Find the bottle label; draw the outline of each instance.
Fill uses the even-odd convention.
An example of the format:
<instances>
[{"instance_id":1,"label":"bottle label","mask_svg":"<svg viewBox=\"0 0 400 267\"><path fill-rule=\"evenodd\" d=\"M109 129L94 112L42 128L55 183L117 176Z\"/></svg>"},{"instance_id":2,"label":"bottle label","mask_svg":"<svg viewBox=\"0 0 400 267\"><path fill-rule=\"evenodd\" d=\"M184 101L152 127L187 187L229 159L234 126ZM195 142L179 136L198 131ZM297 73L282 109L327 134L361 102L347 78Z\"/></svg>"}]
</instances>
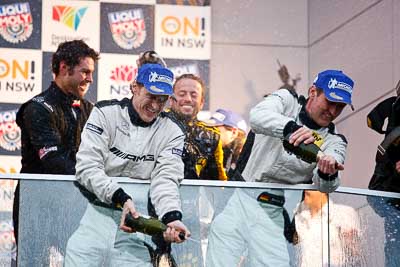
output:
<instances>
[{"instance_id":1,"label":"bottle label","mask_svg":"<svg viewBox=\"0 0 400 267\"><path fill-rule=\"evenodd\" d=\"M314 138L315 139L314 144L321 148L322 144L323 146L324 140L321 135L320 136L317 132L313 131L312 134Z\"/></svg>"}]
</instances>

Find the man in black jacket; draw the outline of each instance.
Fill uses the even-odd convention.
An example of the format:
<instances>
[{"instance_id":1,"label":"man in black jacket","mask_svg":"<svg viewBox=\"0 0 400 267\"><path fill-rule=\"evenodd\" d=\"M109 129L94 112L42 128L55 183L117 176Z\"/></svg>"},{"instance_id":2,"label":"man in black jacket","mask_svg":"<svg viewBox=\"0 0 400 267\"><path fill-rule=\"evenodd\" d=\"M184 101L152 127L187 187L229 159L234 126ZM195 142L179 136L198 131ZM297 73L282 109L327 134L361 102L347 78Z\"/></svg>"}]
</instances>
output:
<instances>
[{"instance_id":1,"label":"man in black jacket","mask_svg":"<svg viewBox=\"0 0 400 267\"><path fill-rule=\"evenodd\" d=\"M368 114L367 119L368 126L379 133L386 136L379 146L376 155L376 163L373 175L368 186L369 189L374 190L393 192L400 193L400 91L400 80L397 86L398 95L388 98L381 102ZM400 266L400 258L395 256L400 247L400 232L397 230L400 223L400 199L383 197L369 196L367 200L378 216L384 218L385 234L385 266L389 267L396 266ZM386 119L388 124L384 130Z\"/></svg>"},{"instance_id":2,"label":"man in black jacket","mask_svg":"<svg viewBox=\"0 0 400 267\"><path fill-rule=\"evenodd\" d=\"M17 114L17 124L21 129L22 137L21 144L22 166L21 173L66 174L71 175L75 174L76 153L79 147L81 131L88 117L93 105L83 99L93 81L93 76L95 65L99 58L99 53L94 50L81 40L62 42L52 57L52 68L55 78L47 90L29 100L21 106ZM15 192L13 214L15 236L18 243L19 183Z\"/></svg>"},{"instance_id":3,"label":"man in black jacket","mask_svg":"<svg viewBox=\"0 0 400 267\"><path fill-rule=\"evenodd\" d=\"M174 86L174 94L171 98L171 108L167 115L181 127L186 135L183 159L185 166L184 175L185 179L228 180L223 165L223 156L222 143L220 139L220 131L216 127L207 125L207 124L198 120L197 116L199 112L203 107L205 101L206 87L202 79L194 74L183 74L176 79Z\"/></svg>"}]
</instances>

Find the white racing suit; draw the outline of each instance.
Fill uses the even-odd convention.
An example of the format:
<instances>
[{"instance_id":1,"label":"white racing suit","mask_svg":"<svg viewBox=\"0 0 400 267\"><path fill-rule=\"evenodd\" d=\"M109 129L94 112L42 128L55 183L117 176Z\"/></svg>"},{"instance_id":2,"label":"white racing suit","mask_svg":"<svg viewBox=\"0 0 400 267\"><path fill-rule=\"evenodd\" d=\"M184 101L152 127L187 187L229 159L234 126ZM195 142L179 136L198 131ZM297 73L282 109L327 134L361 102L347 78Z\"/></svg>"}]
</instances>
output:
<instances>
[{"instance_id":1,"label":"white racing suit","mask_svg":"<svg viewBox=\"0 0 400 267\"><path fill-rule=\"evenodd\" d=\"M183 178L184 165L181 158L184 142L184 134L178 125L161 113L153 122L147 123L141 120L132 105L131 100L125 98L120 101L115 100L99 102L93 110L82 133L82 141L77 155L76 176L79 183L89 191L95 194L98 200L103 204L113 206L113 197L117 190L121 190L120 186L109 177L130 177L138 179L151 180L150 189L150 198L160 219L176 214L181 215L181 204L178 186ZM122 211L90 203L81 221L79 227L68 242L65 262L65 266L151 266L149 252L138 234L126 233L118 229Z\"/></svg>"},{"instance_id":2,"label":"white racing suit","mask_svg":"<svg viewBox=\"0 0 400 267\"><path fill-rule=\"evenodd\" d=\"M331 155L340 163L344 162L347 143L343 136L335 134L334 124L331 124L327 127L320 127L305 113L305 103L286 89L281 89L268 96L250 111L250 125L255 134L255 138L247 164L242 174L245 180L251 182L262 182L288 184L314 183L322 192L333 192L339 185L339 177L337 176L332 179L323 179L318 175L316 163L310 164L285 151L282 142L284 129L288 122L293 121L299 125L303 125L313 130L322 137L321 150L327 155ZM247 247L248 250L245 262L247 266L289 266L289 258L284 233L283 207L257 200L257 198L264 190L281 197L285 193L281 190L249 189L238 189L232 196L223 212L217 216L212 225L209 235L209 243L206 262L207 267L237 266Z\"/></svg>"}]
</instances>

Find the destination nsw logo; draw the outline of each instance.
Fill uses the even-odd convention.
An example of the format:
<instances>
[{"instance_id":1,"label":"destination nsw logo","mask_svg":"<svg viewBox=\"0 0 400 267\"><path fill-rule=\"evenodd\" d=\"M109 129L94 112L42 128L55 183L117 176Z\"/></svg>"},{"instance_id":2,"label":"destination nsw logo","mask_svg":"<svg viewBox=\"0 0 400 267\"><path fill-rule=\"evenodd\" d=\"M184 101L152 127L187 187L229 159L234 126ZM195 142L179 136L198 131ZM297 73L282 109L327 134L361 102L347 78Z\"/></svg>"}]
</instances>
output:
<instances>
[{"instance_id":1,"label":"destination nsw logo","mask_svg":"<svg viewBox=\"0 0 400 267\"><path fill-rule=\"evenodd\" d=\"M61 22L68 27L74 30L76 32L82 19L88 7L78 8L67 6L53 6L53 10L52 15L53 20Z\"/></svg>"}]
</instances>

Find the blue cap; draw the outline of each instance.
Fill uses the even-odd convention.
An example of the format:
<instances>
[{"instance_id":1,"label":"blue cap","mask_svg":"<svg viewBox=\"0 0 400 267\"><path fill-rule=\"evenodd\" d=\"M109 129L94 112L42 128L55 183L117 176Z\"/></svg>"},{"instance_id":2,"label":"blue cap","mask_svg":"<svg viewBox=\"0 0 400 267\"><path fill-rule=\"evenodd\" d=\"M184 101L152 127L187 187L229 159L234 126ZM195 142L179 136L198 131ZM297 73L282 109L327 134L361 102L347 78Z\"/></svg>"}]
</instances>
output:
<instances>
[{"instance_id":1,"label":"blue cap","mask_svg":"<svg viewBox=\"0 0 400 267\"><path fill-rule=\"evenodd\" d=\"M138 74L136 78L136 81L143 84L147 91L152 94L159 95L173 95L173 84L174 76L172 72L168 69L158 64L143 64L138 70Z\"/></svg>"},{"instance_id":2,"label":"blue cap","mask_svg":"<svg viewBox=\"0 0 400 267\"><path fill-rule=\"evenodd\" d=\"M247 131L247 125L244 119L239 115L232 111L224 109L217 109L215 113L214 112L209 121L212 125L217 126L225 125L228 126L239 129L245 132Z\"/></svg>"},{"instance_id":3,"label":"blue cap","mask_svg":"<svg viewBox=\"0 0 400 267\"><path fill-rule=\"evenodd\" d=\"M327 99L332 102L340 102L345 103L351 105L353 100L351 100L353 89L354 83L352 79L346 75L342 71L336 70L326 70L319 73L315 79L313 83L316 87L322 89Z\"/></svg>"}]
</instances>

